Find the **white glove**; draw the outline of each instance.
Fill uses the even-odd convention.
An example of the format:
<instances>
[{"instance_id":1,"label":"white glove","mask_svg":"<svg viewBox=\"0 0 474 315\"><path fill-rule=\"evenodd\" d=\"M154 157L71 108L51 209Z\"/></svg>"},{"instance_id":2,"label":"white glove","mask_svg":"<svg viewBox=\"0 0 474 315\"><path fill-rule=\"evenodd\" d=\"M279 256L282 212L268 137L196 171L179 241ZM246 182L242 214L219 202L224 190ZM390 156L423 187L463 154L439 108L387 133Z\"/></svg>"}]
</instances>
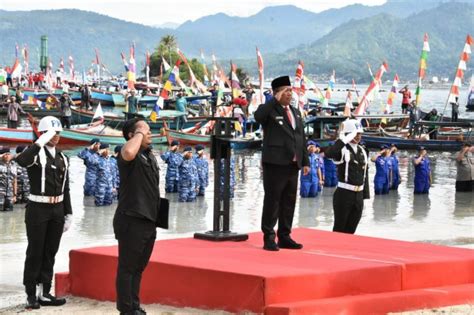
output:
<instances>
[{"instance_id":1,"label":"white glove","mask_svg":"<svg viewBox=\"0 0 474 315\"><path fill-rule=\"evenodd\" d=\"M339 138L344 144L348 144L350 142L356 137L358 132L356 131L354 131L350 133L346 135L345 136L342 132L339 137Z\"/></svg>"},{"instance_id":2,"label":"white glove","mask_svg":"<svg viewBox=\"0 0 474 315\"><path fill-rule=\"evenodd\" d=\"M69 214L65 216L65 220L63 229L63 233L68 231L72 223L72 214Z\"/></svg>"},{"instance_id":3,"label":"white glove","mask_svg":"<svg viewBox=\"0 0 474 315\"><path fill-rule=\"evenodd\" d=\"M51 129L45 133L44 133L37 139L35 143L39 145L41 148L45 146L54 136L56 133L57 132Z\"/></svg>"}]
</instances>

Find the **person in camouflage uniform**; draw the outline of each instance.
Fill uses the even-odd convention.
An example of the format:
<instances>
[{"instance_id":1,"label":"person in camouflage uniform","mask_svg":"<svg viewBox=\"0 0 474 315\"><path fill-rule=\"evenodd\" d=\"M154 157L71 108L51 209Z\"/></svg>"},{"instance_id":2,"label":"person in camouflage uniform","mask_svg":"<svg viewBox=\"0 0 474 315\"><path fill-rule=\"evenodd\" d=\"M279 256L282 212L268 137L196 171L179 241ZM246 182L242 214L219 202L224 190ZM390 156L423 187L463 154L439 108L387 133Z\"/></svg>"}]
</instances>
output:
<instances>
[{"instance_id":1,"label":"person in camouflage uniform","mask_svg":"<svg viewBox=\"0 0 474 315\"><path fill-rule=\"evenodd\" d=\"M101 143L99 151L99 158L97 159L96 172L96 177L95 198L95 206L104 206L112 204L113 198L113 185L114 179L112 173L113 166L110 161L109 154L109 144L105 143Z\"/></svg>"},{"instance_id":2,"label":"person in camouflage uniform","mask_svg":"<svg viewBox=\"0 0 474 315\"><path fill-rule=\"evenodd\" d=\"M27 170L26 168L22 167L17 164L16 166L17 170L17 194L16 203L25 203L28 201L28 197L30 192L30 185ZM28 147L21 145L16 148L16 155L15 159Z\"/></svg>"},{"instance_id":3,"label":"person in camouflage uniform","mask_svg":"<svg viewBox=\"0 0 474 315\"><path fill-rule=\"evenodd\" d=\"M169 193L177 192L178 190L179 175L178 168L181 164L183 160L182 156L179 154L178 150L179 146L179 142L174 139L171 143L169 151L161 155L161 159L167 164L167 168L165 180L165 191Z\"/></svg>"},{"instance_id":4,"label":"person in camouflage uniform","mask_svg":"<svg viewBox=\"0 0 474 315\"><path fill-rule=\"evenodd\" d=\"M114 148L114 153L110 158L112 176L113 186L113 198L114 200L118 200L118 194L120 182L120 178L118 166L117 159L123 145L119 145Z\"/></svg>"},{"instance_id":5,"label":"person in camouflage uniform","mask_svg":"<svg viewBox=\"0 0 474 315\"><path fill-rule=\"evenodd\" d=\"M13 205L16 201L16 183L17 174L16 163L12 162L13 156L10 152L10 148L6 147L2 147L0 150L0 211L13 211Z\"/></svg>"},{"instance_id":6,"label":"person in camouflage uniform","mask_svg":"<svg viewBox=\"0 0 474 315\"><path fill-rule=\"evenodd\" d=\"M208 186L208 176L209 168L207 159L204 156L204 146L200 145L196 145L195 150L196 150L196 154L194 157L194 161L196 165L198 173L198 196L204 196L206 187Z\"/></svg>"},{"instance_id":7,"label":"person in camouflage uniform","mask_svg":"<svg viewBox=\"0 0 474 315\"><path fill-rule=\"evenodd\" d=\"M234 188L236 183L235 176L235 160L232 156L230 162L230 184L229 193L230 199L233 199L234 195ZM222 201L224 194L224 170L225 160L223 157L221 160L221 172L220 181L221 185L220 188L220 197Z\"/></svg>"},{"instance_id":8,"label":"person in camouflage uniform","mask_svg":"<svg viewBox=\"0 0 474 315\"><path fill-rule=\"evenodd\" d=\"M196 165L193 159L192 148L189 146L185 148L183 154L183 159L178 169L179 173L178 192L179 196L178 200L181 202L190 202L195 201L198 188L198 173Z\"/></svg>"},{"instance_id":9,"label":"person in camouflage uniform","mask_svg":"<svg viewBox=\"0 0 474 315\"><path fill-rule=\"evenodd\" d=\"M90 145L88 148L84 148L78 155L79 158L83 160L84 164L86 167L84 189L84 195L87 196L95 196L96 178L97 169L96 168L99 156L97 152L98 152L100 145L100 140L97 138L95 138L90 141Z\"/></svg>"}]
</instances>

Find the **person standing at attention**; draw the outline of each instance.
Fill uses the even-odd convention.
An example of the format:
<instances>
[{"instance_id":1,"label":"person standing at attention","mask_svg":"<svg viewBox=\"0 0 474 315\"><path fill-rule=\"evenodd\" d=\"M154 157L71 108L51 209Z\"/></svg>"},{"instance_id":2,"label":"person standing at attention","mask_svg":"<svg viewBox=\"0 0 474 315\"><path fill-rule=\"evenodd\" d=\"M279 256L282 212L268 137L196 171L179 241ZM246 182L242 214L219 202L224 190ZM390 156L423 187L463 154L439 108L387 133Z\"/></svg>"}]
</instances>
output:
<instances>
[{"instance_id":1,"label":"person standing at attention","mask_svg":"<svg viewBox=\"0 0 474 315\"><path fill-rule=\"evenodd\" d=\"M142 274L149 261L154 245L156 237L156 226L160 204L159 169L156 159L151 149L151 133L149 125L143 120L138 117L125 122L122 131L126 142L119 153L117 161L121 178L126 179L121 182L119 190L119 201L113 221L113 225L115 237L118 241L118 264L116 280L117 308L121 314L134 315L147 313L140 306L139 294Z\"/></svg>"},{"instance_id":2,"label":"person standing at attention","mask_svg":"<svg viewBox=\"0 0 474 315\"><path fill-rule=\"evenodd\" d=\"M291 238L291 232L296 201L299 169L303 168L303 175L307 175L309 171L309 162L308 155L305 145L305 139L303 122L299 111L289 106L292 98L292 89L289 76L282 76L273 80L271 84L274 97L258 107L254 114L255 120L262 125L264 132L262 155L263 181L265 195L264 199L261 228L263 233L264 250L277 251L281 248L300 249L304 246L296 242ZM276 235L274 229L278 220L278 229ZM274 240L278 234L278 245Z\"/></svg>"},{"instance_id":3,"label":"person standing at attention","mask_svg":"<svg viewBox=\"0 0 474 315\"><path fill-rule=\"evenodd\" d=\"M426 149L422 145L419 148L419 154L413 158L413 163L415 167L414 190L414 194L428 194L432 182L430 162L429 158L428 158Z\"/></svg>"},{"instance_id":4,"label":"person standing at attention","mask_svg":"<svg viewBox=\"0 0 474 315\"><path fill-rule=\"evenodd\" d=\"M338 184L333 196L334 222L333 231L345 233L354 234L360 221L364 205L364 199L369 199L370 197L368 174L368 153L365 148L360 144L363 132L363 128L359 121L355 119L348 119L342 123L342 131L338 139L333 146L328 147L325 152L326 157L331 158L337 166L338 180Z\"/></svg>"},{"instance_id":5,"label":"person standing at attention","mask_svg":"<svg viewBox=\"0 0 474 315\"><path fill-rule=\"evenodd\" d=\"M474 187L474 147L469 143L464 143L462 148L457 155L456 160L457 169L456 184L456 191L461 192L472 192Z\"/></svg>"}]
</instances>

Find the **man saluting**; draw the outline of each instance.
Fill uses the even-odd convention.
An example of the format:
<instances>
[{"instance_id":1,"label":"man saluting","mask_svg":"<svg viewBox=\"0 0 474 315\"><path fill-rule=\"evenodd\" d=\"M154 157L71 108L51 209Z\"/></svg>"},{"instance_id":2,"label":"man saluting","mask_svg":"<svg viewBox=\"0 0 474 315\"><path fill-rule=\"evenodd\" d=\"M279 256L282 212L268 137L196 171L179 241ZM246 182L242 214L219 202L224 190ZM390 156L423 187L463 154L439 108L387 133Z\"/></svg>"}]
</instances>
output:
<instances>
[{"instance_id":1,"label":"man saluting","mask_svg":"<svg viewBox=\"0 0 474 315\"><path fill-rule=\"evenodd\" d=\"M299 111L289 106L292 98L292 89L290 80L288 76L283 76L273 80L271 84L274 97L258 108L254 114L255 120L263 126L264 134L262 156L263 180L265 192L261 227L264 234L264 250L277 251L281 248L300 249L304 246L296 242L290 237L297 193L298 175L299 169L303 167L303 173L308 175L309 169L308 155L305 146L305 140L303 122ZM274 227L278 220L278 245L275 241L275 234Z\"/></svg>"}]
</instances>

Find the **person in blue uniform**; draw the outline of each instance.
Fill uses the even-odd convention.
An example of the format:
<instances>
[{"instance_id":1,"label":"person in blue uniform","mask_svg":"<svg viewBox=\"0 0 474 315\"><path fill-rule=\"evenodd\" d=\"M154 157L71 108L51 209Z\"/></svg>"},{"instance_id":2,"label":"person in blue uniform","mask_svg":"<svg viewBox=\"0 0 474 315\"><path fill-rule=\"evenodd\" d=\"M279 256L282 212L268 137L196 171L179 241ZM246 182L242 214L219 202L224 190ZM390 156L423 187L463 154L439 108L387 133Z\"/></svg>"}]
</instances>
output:
<instances>
[{"instance_id":1,"label":"person in blue uniform","mask_svg":"<svg viewBox=\"0 0 474 315\"><path fill-rule=\"evenodd\" d=\"M170 145L170 147L168 151L161 155L161 159L167 164L167 168L165 180L165 192L171 193L178 192L178 187L179 177L178 168L181 164L183 159L181 155L178 151L179 147L179 141L173 140Z\"/></svg>"},{"instance_id":2,"label":"person in blue uniform","mask_svg":"<svg viewBox=\"0 0 474 315\"><path fill-rule=\"evenodd\" d=\"M27 169L18 165L17 166L17 194L16 203L25 203L29 200L28 199L30 188L30 186L28 176ZM16 149L16 155L15 159L28 147L21 145L19 145Z\"/></svg>"},{"instance_id":3,"label":"person in blue uniform","mask_svg":"<svg viewBox=\"0 0 474 315\"><path fill-rule=\"evenodd\" d=\"M401 179L399 167L399 161L397 155L398 150L394 143L391 146L391 152L390 154L392 166L392 181L390 189L393 190L398 190L398 187L401 182Z\"/></svg>"},{"instance_id":4,"label":"person in blue uniform","mask_svg":"<svg viewBox=\"0 0 474 315\"><path fill-rule=\"evenodd\" d=\"M178 200L181 202L191 202L196 200L196 194L198 190L198 173L196 165L193 159L192 147L188 146L184 148L182 161L178 169L179 173L178 192L179 195Z\"/></svg>"},{"instance_id":5,"label":"person in blue uniform","mask_svg":"<svg viewBox=\"0 0 474 315\"><path fill-rule=\"evenodd\" d=\"M324 184L326 174L324 160L324 153L321 152L320 144L316 143L316 154L319 160L319 167L320 173L318 185L318 192L322 192L322 191Z\"/></svg>"},{"instance_id":6,"label":"person in blue uniform","mask_svg":"<svg viewBox=\"0 0 474 315\"><path fill-rule=\"evenodd\" d=\"M69 188L69 159L56 146L59 142L62 129L61 122L56 117L46 116L39 121L38 130L41 134L36 142L16 157L16 162L21 166L27 168L31 188L28 203L26 207L25 216L26 231L28 242L24 267L23 283L27 294L26 309L37 309L41 306L59 306L66 303L65 299L55 297L51 292L55 258L63 233L67 231L71 225L72 219L72 209Z\"/></svg>"},{"instance_id":7,"label":"person in blue uniform","mask_svg":"<svg viewBox=\"0 0 474 315\"><path fill-rule=\"evenodd\" d=\"M198 173L198 196L204 196L206 187L208 186L208 181L209 171L208 160L205 158L204 153L204 146L200 145L196 145L195 148L196 154L194 157L194 161L196 165Z\"/></svg>"},{"instance_id":8,"label":"person in blue uniform","mask_svg":"<svg viewBox=\"0 0 474 315\"><path fill-rule=\"evenodd\" d=\"M426 149L422 145L418 151L418 155L413 158L413 163L415 168L414 187L414 194L428 194L432 182L431 173L430 161L427 155Z\"/></svg>"},{"instance_id":9,"label":"person in blue uniform","mask_svg":"<svg viewBox=\"0 0 474 315\"><path fill-rule=\"evenodd\" d=\"M90 141L90 145L88 148L84 148L78 155L79 158L83 160L84 164L86 167L84 189L84 196L94 196L95 192L96 182L96 177L97 169L96 169L98 158L99 158L98 151L100 147L100 141L98 138L94 138Z\"/></svg>"},{"instance_id":10,"label":"person in blue uniform","mask_svg":"<svg viewBox=\"0 0 474 315\"><path fill-rule=\"evenodd\" d=\"M99 157L97 161L96 169L97 171L96 176L95 201L95 206L106 206L112 204L113 198L113 180L114 182L112 164L109 157L109 144L105 143L101 143L99 151Z\"/></svg>"},{"instance_id":11,"label":"person in blue uniform","mask_svg":"<svg viewBox=\"0 0 474 315\"><path fill-rule=\"evenodd\" d=\"M390 151L387 145L382 145L379 152L370 159L374 162L376 166L376 173L374 177L374 190L376 195L383 194L389 194L390 176L390 169L389 162L390 156L389 158Z\"/></svg>"},{"instance_id":12,"label":"person in blue uniform","mask_svg":"<svg viewBox=\"0 0 474 315\"><path fill-rule=\"evenodd\" d=\"M309 161L309 165L310 169L308 174L304 175L302 171L300 173L300 196L304 198L309 197L316 197L318 194L318 188L321 176L320 160L318 155L316 153L316 147L317 143L311 140L309 140L307 144L308 155Z\"/></svg>"},{"instance_id":13,"label":"person in blue uniform","mask_svg":"<svg viewBox=\"0 0 474 315\"><path fill-rule=\"evenodd\" d=\"M114 200L118 200L118 194L120 182L120 178L117 159L119 154L122 147L122 145L117 145L114 149L114 153L110 158L112 176L113 188L113 198Z\"/></svg>"},{"instance_id":14,"label":"person in blue uniform","mask_svg":"<svg viewBox=\"0 0 474 315\"><path fill-rule=\"evenodd\" d=\"M324 184L325 187L336 187L338 182L337 173L337 168L332 159L327 158L325 152L321 152L325 155L323 156L324 162L324 167L325 171ZM330 146L334 145L334 141L329 143Z\"/></svg>"}]
</instances>

